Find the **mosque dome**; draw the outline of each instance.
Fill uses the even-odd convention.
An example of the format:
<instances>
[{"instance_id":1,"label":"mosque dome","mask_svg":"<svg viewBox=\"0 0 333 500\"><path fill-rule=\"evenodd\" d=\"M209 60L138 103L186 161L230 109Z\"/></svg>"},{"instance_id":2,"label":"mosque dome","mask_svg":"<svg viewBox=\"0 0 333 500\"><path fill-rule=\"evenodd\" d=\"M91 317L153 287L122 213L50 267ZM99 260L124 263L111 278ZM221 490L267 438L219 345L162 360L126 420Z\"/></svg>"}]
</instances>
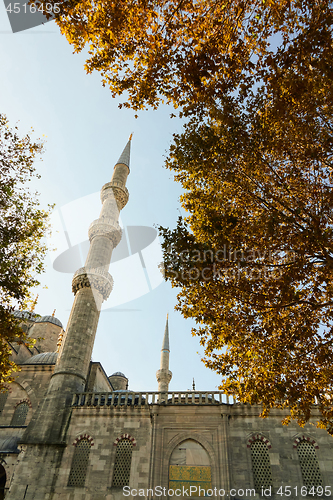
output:
<instances>
[{"instance_id":1,"label":"mosque dome","mask_svg":"<svg viewBox=\"0 0 333 500\"><path fill-rule=\"evenodd\" d=\"M58 354L57 352L46 352L35 355L26 361L25 362L24 364L36 364L49 365L53 365L55 364L57 360Z\"/></svg>"},{"instance_id":2,"label":"mosque dome","mask_svg":"<svg viewBox=\"0 0 333 500\"><path fill-rule=\"evenodd\" d=\"M37 324L38 323L41 323L46 322L54 324L63 328L63 326L59 319L53 316L44 316L35 320Z\"/></svg>"},{"instance_id":3,"label":"mosque dome","mask_svg":"<svg viewBox=\"0 0 333 500\"><path fill-rule=\"evenodd\" d=\"M108 378L112 386L113 391L118 390L122 391L128 389L128 379L123 373L118 371L114 373L110 376Z\"/></svg>"},{"instance_id":4,"label":"mosque dome","mask_svg":"<svg viewBox=\"0 0 333 500\"><path fill-rule=\"evenodd\" d=\"M118 371L118 372L113 373L110 377L117 376L119 376L127 379L127 378L123 373Z\"/></svg>"},{"instance_id":5,"label":"mosque dome","mask_svg":"<svg viewBox=\"0 0 333 500\"><path fill-rule=\"evenodd\" d=\"M13 312L13 316L17 318L21 318L23 319L35 321L38 319L38 315L32 312L28 311L21 311L17 310Z\"/></svg>"}]
</instances>

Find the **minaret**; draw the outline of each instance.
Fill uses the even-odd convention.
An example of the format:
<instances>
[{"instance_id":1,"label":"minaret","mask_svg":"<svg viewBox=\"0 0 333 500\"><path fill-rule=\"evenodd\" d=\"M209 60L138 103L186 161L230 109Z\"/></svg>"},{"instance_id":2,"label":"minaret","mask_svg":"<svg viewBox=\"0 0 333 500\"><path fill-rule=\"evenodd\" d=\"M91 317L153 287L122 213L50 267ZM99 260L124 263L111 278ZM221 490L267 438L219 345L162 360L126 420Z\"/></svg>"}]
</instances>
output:
<instances>
[{"instance_id":1,"label":"minaret","mask_svg":"<svg viewBox=\"0 0 333 500\"><path fill-rule=\"evenodd\" d=\"M126 205L129 197L126 182L129 172L131 136L114 168L111 181L104 185L101 191L102 210L98 219L92 222L89 228L90 249L84 267L79 269L74 275L72 282L72 289L75 296L66 331L60 349L54 372L49 385L48 391L40 410L35 412L35 415L24 436L22 442L29 443L43 442L54 443L63 441L63 430L66 426L67 417L65 408L70 404L73 393L85 391L86 382L102 303L109 297L113 286L113 280L108 271L113 250L120 241L122 232L118 222L120 210Z\"/></svg>"},{"instance_id":2,"label":"minaret","mask_svg":"<svg viewBox=\"0 0 333 500\"><path fill-rule=\"evenodd\" d=\"M168 392L169 388L169 384L172 377L172 373L169 369L169 353L170 355L169 341L168 314L167 316L166 323L161 353L160 369L157 371L156 375L158 383L158 392Z\"/></svg>"}]
</instances>

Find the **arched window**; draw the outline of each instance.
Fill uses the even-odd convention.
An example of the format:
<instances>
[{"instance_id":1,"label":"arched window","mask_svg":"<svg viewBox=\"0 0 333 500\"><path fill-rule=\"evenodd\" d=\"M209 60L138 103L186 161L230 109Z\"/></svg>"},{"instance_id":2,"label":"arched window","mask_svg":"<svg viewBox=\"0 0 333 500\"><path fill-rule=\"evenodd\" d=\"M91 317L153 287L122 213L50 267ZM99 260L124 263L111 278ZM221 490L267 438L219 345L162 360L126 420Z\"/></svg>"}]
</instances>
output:
<instances>
[{"instance_id":1,"label":"arched window","mask_svg":"<svg viewBox=\"0 0 333 500\"><path fill-rule=\"evenodd\" d=\"M1 414L5 406L7 400L8 394L8 390L7 390L0 392L0 414Z\"/></svg>"},{"instance_id":2,"label":"arched window","mask_svg":"<svg viewBox=\"0 0 333 500\"><path fill-rule=\"evenodd\" d=\"M84 487L86 476L89 459L89 455L91 447L91 442L88 438L84 438L78 441L75 447L70 473L68 481L68 486L80 487Z\"/></svg>"},{"instance_id":3,"label":"arched window","mask_svg":"<svg viewBox=\"0 0 333 500\"><path fill-rule=\"evenodd\" d=\"M251 454L252 468L255 488L257 493L261 493L260 492L262 488L266 489L272 486L272 478L270 460L267 445L263 441L258 439L252 442L250 449L251 449Z\"/></svg>"},{"instance_id":4,"label":"arched window","mask_svg":"<svg viewBox=\"0 0 333 500\"><path fill-rule=\"evenodd\" d=\"M318 461L315 449L312 443L311 443L306 440L301 440L297 446L297 450L302 473L303 483L308 488L322 486L323 483Z\"/></svg>"},{"instance_id":5,"label":"arched window","mask_svg":"<svg viewBox=\"0 0 333 500\"><path fill-rule=\"evenodd\" d=\"M120 488L124 486L128 486L129 484L131 465L132 455L132 451L133 445L131 440L127 439L121 439L117 444L115 463L112 483L112 487L116 488Z\"/></svg>"},{"instance_id":6,"label":"arched window","mask_svg":"<svg viewBox=\"0 0 333 500\"><path fill-rule=\"evenodd\" d=\"M22 402L16 406L12 419L11 424L13 426L23 426L25 423L29 408L29 406L27 402Z\"/></svg>"},{"instance_id":7,"label":"arched window","mask_svg":"<svg viewBox=\"0 0 333 500\"><path fill-rule=\"evenodd\" d=\"M1 464L0 466L0 500L3 500L5 496L6 474L6 472L3 466Z\"/></svg>"},{"instance_id":8,"label":"arched window","mask_svg":"<svg viewBox=\"0 0 333 500\"><path fill-rule=\"evenodd\" d=\"M196 493L191 496L199 496L199 487L200 488L206 491L211 489L211 469L209 456L207 452L200 443L191 439L187 439L179 444L173 451L170 458L169 467L169 488L174 490L196 486L197 488Z\"/></svg>"}]
</instances>

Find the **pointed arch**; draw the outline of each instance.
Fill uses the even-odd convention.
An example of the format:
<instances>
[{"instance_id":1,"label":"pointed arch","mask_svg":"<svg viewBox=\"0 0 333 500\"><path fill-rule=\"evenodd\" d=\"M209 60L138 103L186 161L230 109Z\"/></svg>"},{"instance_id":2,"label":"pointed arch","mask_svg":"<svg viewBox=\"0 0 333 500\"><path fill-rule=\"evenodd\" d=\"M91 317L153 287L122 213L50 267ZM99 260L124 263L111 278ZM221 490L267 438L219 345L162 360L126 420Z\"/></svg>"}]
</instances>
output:
<instances>
[{"instance_id":1,"label":"pointed arch","mask_svg":"<svg viewBox=\"0 0 333 500\"><path fill-rule=\"evenodd\" d=\"M115 441L113 446L116 446L116 454L114 468L113 472L112 485L113 488L121 488L129 485L132 458L132 454L133 446L137 443L133 443L134 439L130 435L125 435L128 436Z\"/></svg>"},{"instance_id":2,"label":"pointed arch","mask_svg":"<svg viewBox=\"0 0 333 500\"><path fill-rule=\"evenodd\" d=\"M89 460L89 456L92 444L91 445L91 440L87 437L82 437L77 440L73 444L75 447L74 453L73 455L71 468L68 480L68 486L77 487L84 487L87 471Z\"/></svg>"},{"instance_id":3,"label":"pointed arch","mask_svg":"<svg viewBox=\"0 0 333 500\"><path fill-rule=\"evenodd\" d=\"M210 459L209 455L205 449L197 440L190 438L180 442L174 449L170 456L169 465L169 489L175 490L184 488L186 489L194 486L197 488L196 492L198 492L200 487L204 491L211 490L212 484L212 479ZM199 496L195 494L191 496Z\"/></svg>"},{"instance_id":4,"label":"pointed arch","mask_svg":"<svg viewBox=\"0 0 333 500\"><path fill-rule=\"evenodd\" d=\"M28 414L29 408L31 408L31 404L29 400L22 400L16 404L15 407L14 413L12 417L11 424L11 426L21 426L25 425L26 418Z\"/></svg>"},{"instance_id":5,"label":"pointed arch","mask_svg":"<svg viewBox=\"0 0 333 500\"><path fill-rule=\"evenodd\" d=\"M83 433L79 434L77 438L76 438L72 444L74 445L72 446L77 446L78 443L83 439L88 439L90 443L91 446L94 446L94 441L92 437L88 434L86 433Z\"/></svg>"},{"instance_id":6,"label":"pointed arch","mask_svg":"<svg viewBox=\"0 0 333 500\"><path fill-rule=\"evenodd\" d=\"M255 489L257 493L261 491L262 488L266 489L272 486L272 477L270 459L268 451L271 446L270 441L261 434L256 434L249 439L248 444L251 454L252 469Z\"/></svg>"},{"instance_id":7,"label":"pointed arch","mask_svg":"<svg viewBox=\"0 0 333 500\"><path fill-rule=\"evenodd\" d=\"M130 435L126 433L125 433L116 438L116 440L114 442L114 446L117 446L120 440L121 441L123 439L127 439L131 441L133 446L136 446L136 442L135 438Z\"/></svg>"},{"instance_id":8,"label":"pointed arch","mask_svg":"<svg viewBox=\"0 0 333 500\"><path fill-rule=\"evenodd\" d=\"M315 449L319 449L319 445L317 443L314 439L307 436L302 435L302 436L297 437L294 441L293 446L293 448L297 448L299 443L302 441L307 441L313 445Z\"/></svg>"},{"instance_id":9,"label":"pointed arch","mask_svg":"<svg viewBox=\"0 0 333 500\"><path fill-rule=\"evenodd\" d=\"M162 462L163 460L162 473L160 479L161 484L166 486L169 482L169 478L168 474L171 455L172 455L173 451L178 445L187 440L193 440L200 444L207 453L209 458L211 469L211 480L212 484L217 484L219 480L219 459L217 454L210 442L206 438L205 434L197 431L186 430L178 433L170 440L167 446L166 451L163 455Z\"/></svg>"},{"instance_id":10,"label":"pointed arch","mask_svg":"<svg viewBox=\"0 0 333 500\"><path fill-rule=\"evenodd\" d=\"M302 477L304 486L308 488L322 486L323 482L318 460L316 452L315 441L308 438L303 439L299 438L297 440L297 452L301 469Z\"/></svg>"},{"instance_id":11,"label":"pointed arch","mask_svg":"<svg viewBox=\"0 0 333 500\"><path fill-rule=\"evenodd\" d=\"M269 450L272 447L271 442L261 433L253 433L248 440L247 445L248 448L251 448L252 443L257 440L259 440L266 444Z\"/></svg>"}]
</instances>

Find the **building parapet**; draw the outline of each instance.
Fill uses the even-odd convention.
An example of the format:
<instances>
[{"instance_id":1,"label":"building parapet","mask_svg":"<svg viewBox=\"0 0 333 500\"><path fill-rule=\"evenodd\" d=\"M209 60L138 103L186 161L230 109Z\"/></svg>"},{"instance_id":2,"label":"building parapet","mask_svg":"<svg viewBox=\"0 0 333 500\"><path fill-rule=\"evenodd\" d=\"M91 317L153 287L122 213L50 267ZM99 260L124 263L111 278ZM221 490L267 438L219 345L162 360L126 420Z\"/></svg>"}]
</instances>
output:
<instances>
[{"instance_id":1,"label":"building parapet","mask_svg":"<svg viewBox=\"0 0 333 500\"><path fill-rule=\"evenodd\" d=\"M140 407L154 405L196 405L200 406L205 405L226 405L235 404L235 399L231 396L225 394L219 391L183 391L161 392L144 392L122 391L117 391L113 392L93 392L77 393L73 395L72 402L72 407L98 407L102 406L119 407L127 407L125 406Z\"/></svg>"}]
</instances>

